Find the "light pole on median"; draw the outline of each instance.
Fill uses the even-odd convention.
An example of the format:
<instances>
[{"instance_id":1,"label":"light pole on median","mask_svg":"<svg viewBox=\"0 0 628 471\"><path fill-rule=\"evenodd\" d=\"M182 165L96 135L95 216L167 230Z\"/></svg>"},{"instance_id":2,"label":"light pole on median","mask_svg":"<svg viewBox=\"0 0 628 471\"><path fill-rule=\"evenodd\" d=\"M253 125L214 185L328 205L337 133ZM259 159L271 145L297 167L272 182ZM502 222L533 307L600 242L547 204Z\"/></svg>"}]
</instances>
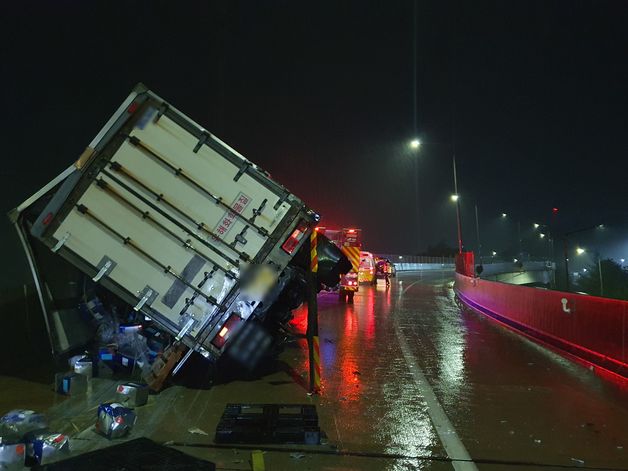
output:
<instances>
[{"instance_id":1,"label":"light pole on median","mask_svg":"<svg viewBox=\"0 0 628 471\"><path fill-rule=\"evenodd\" d=\"M416 235L417 243L417 253L419 253L421 248L420 245L420 221L419 198L419 181L418 164L416 154L413 159L414 161L415 191L416 218L416 223L417 231ZM409 146L412 151L417 154L421 146L421 142L418 138L414 138L414 139L410 141Z\"/></svg>"},{"instance_id":2,"label":"light pole on median","mask_svg":"<svg viewBox=\"0 0 628 471\"><path fill-rule=\"evenodd\" d=\"M603 275L602 270L601 257L599 253L597 253L597 261L599 277L600 295L600 296L604 297L604 290ZM586 249L579 247L576 250L577 255L581 255L586 253Z\"/></svg>"},{"instance_id":3,"label":"light pole on median","mask_svg":"<svg viewBox=\"0 0 628 471\"><path fill-rule=\"evenodd\" d=\"M458 243L459 253L462 254L462 244L461 225L460 208L458 188L457 177L457 173L455 155L454 153L453 158L453 168L454 190L454 194L452 198L456 205L457 230L458 238Z\"/></svg>"}]
</instances>

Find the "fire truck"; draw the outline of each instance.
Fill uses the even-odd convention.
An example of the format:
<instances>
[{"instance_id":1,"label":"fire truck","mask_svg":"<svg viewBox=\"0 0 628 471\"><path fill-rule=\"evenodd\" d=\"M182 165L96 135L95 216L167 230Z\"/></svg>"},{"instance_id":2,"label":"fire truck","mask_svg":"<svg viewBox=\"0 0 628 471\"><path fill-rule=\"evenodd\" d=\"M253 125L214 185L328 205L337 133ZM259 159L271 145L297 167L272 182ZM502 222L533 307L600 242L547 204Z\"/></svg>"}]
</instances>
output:
<instances>
[{"instance_id":1,"label":"fire truck","mask_svg":"<svg viewBox=\"0 0 628 471\"><path fill-rule=\"evenodd\" d=\"M358 291L359 287L358 277L360 262L360 253L362 245L361 229L352 228L334 229L319 226L316 229L319 234L323 234L333 243L340 248L343 253L350 261L352 266L350 271L344 275L341 275L338 287L339 299L342 301L353 302L354 293Z\"/></svg>"}]
</instances>

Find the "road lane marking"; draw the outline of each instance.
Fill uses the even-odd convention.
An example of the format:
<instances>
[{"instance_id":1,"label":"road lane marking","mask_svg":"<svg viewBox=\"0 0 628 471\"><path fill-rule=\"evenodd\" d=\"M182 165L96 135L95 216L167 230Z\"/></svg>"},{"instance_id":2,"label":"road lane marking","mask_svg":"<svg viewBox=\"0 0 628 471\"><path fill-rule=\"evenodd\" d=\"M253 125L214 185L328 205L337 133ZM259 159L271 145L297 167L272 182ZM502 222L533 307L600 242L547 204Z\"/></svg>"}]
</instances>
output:
<instances>
[{"instance_id":1,"label":"road lane marking","mask_svg":"<svg viewBox=\"0 0 628 471\"><path fill-rule=\"evenodd\" d=\"M477 467L463 444L445 412L438 400L431 386L419 366L400 327L398 317L395 315L393 319L394 326L400 347L409 371L427 406L428 414L448 457L452 460L452 466L457 471L477 471ZM399 295L398 301L401 301L401 297L407 292L407 290L419 282L417 281L405 288Z\"/></svg>"}]
</instances>

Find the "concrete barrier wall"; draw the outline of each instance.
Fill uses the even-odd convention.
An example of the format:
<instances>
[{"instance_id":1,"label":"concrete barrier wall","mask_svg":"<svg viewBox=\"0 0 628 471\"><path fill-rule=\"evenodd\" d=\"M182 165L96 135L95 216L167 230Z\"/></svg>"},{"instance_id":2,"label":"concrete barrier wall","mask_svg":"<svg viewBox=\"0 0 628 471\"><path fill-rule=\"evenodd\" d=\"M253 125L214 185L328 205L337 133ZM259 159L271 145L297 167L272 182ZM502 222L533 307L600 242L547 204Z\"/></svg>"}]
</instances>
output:
<instances>
[{"instance_id":1,"label":"concrete barrier wall","mask_svg":"<svg viewBox=\"0 0 628 471\"><path fill-rule=\"evenodd\" d=\"M471 307L529 335L568 352L590 363L598 366L628 380L628 302L610 299L508 284L469 277L456 273L455 278L455 290L461 301Z\"/></svg>"},{"instance_id":2,"label":"concrete barrier wall","mask_svg":"<svg viewBox=\"0 0 628 471\"><path fill-rule=\"evenodd\" d=\"M410 271L433 270L454 270L454 264L426 263L394 263L395 267L398 272L405 271Z\"/></svg>"}]
</instances>

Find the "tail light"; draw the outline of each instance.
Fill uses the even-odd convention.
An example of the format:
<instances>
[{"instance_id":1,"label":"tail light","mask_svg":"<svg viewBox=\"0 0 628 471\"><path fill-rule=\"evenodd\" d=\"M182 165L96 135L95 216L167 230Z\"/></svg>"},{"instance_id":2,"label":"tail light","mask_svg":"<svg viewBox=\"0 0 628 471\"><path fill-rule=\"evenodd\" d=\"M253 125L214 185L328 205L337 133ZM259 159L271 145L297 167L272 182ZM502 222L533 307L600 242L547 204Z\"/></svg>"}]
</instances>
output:
<instances>
[{"instance_id":1,"label":"tail light","mask_svg":"<svg viewBox=\"0 0 628 471\"><path fill-rule=\"evenodd\" d=\"M211 343L217 348L220 349L224 346L230 334L241 321L242 319L236 314L232 314L227 320L214 338Z\"/></svg>"},{"instance_id":2,"label":"tail light","mask_svg":"<svg viewBox=\"0 0 628 471\"><path fill-rule=\"evenodd\" d=\"M307 225L305 221L300 221L297 226L291 234L282 245L281 247L284 251L290 255L292 255L307 230Z\"/></svg>"}]
</instances>

